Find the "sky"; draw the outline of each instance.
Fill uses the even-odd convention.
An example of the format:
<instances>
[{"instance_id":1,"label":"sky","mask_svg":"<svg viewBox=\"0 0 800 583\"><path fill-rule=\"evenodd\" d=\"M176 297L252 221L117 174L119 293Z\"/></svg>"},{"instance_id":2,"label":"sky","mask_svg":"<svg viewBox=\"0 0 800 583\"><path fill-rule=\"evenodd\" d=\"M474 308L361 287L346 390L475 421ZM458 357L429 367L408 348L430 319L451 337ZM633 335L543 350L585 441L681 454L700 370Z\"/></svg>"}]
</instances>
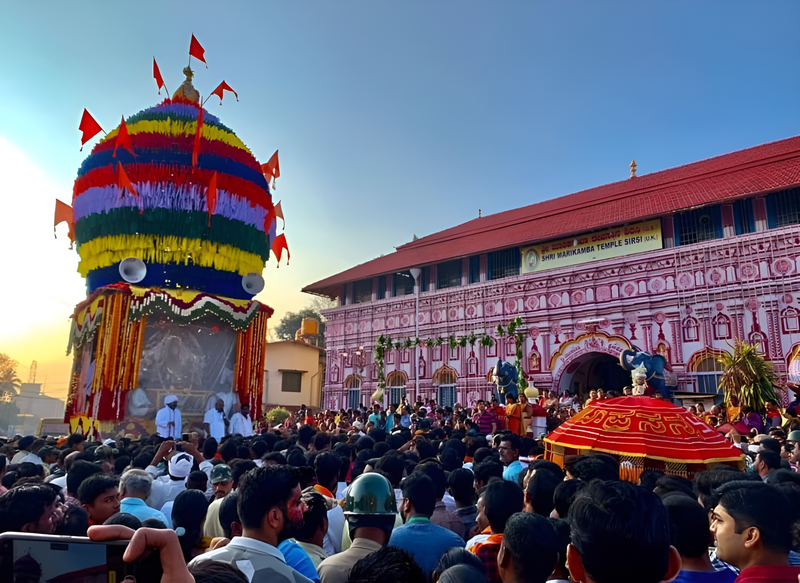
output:
<instances>
[{"instance_id":1,"label":"sky","mask_svg":"<svg viewBox=\"0 0 800 583\"><path fill-rule=\"evenodd\" d=\"M0 305L0 350L20 361L19 376L27 381L31 360L38 360L37 378L48 395L65 397L71 361L65 354L72 309L86 294L63 224L54 239L51 225L55 197L69 203L76 171L94 141L81 153L78 123L85 107L108 132L126 117L160 101L150 70L154 55L170 91L182 82L192 32L206 49L207 70L195 61L195 87L205 96L224 79L239 93L240 101L209 102L207 109L234 130L262 163L279 148L282 175L273 194L284 210L291 263L277 268L274 258L265 267L266 288L257 298L275 308L274 322L309 303L301 287L378 256L413 239L476 218L479 208L484 216L627 178L631 159L636 159L639 175L800 134L800 36L796 35L800 6L796 0L758 2L727 0L657 2L576 0L568 2L442 0L287 2L257 1L172 3L144 0L133 2L6 2L0 27L0 242L4 250Z\"/></svg>"}]
</instances>

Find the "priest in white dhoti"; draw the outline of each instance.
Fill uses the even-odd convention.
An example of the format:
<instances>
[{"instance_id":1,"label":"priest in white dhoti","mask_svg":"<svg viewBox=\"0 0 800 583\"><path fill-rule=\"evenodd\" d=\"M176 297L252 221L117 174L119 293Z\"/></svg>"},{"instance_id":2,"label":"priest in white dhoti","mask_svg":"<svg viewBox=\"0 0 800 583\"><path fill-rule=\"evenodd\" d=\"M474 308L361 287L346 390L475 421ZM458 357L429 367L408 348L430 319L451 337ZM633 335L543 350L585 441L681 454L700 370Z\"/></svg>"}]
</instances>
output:
<instances>
[{"instance_id":1,"label":"priest in white dhoti","mask_svg":"<svg viewBox=\"0 0 800 583\"><path fill-rule=\"evenodd\" d=\"M178 401L177 395L167 395L164 399L164 407L157 412L155 420L157 432L160 437L176 439L181 437L182 425L181 412L177 409Z\"/></svg>"}]
</instances>

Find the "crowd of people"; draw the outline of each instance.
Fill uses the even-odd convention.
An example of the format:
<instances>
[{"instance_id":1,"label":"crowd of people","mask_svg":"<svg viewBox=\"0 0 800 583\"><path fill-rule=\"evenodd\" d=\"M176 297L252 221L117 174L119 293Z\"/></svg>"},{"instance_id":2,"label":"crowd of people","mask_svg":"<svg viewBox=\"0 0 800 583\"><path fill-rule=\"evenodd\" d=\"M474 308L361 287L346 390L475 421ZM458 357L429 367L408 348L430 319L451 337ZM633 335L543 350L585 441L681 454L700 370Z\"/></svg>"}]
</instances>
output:
<instances>
[{"instance_id":1,"label":"crowd of people","mask_svg":"<svg viewBox=\"0 0 800 583\"><path fill-rule=\"evenodd\" d=\"M164 582L417 583L536 583L573 581L611 583L798 581L800 570L800 478L795 469L800 457L800 429L788 433L777 425L753 441L739 434L738 443L750 460L747 471L721 464L688 479L651 470L642 473L638 485L620 480L619 462L609 455L568 457L564 468L542 458L543 451L531 424L509 422L509 405L479 402L474 411L457 407L450 410L429 402L312 415L305 409L277 427L249 437L236 433L218 439L192 432L184 442L153 436L91 442L76 434L64 439L23 437L0 446L0 531L82 536L96 540L131 539L124 558L132 560L149 548L159 548ZM565 406L557 403L535 402L540 409Z\"/></svg>"}]
</instances>

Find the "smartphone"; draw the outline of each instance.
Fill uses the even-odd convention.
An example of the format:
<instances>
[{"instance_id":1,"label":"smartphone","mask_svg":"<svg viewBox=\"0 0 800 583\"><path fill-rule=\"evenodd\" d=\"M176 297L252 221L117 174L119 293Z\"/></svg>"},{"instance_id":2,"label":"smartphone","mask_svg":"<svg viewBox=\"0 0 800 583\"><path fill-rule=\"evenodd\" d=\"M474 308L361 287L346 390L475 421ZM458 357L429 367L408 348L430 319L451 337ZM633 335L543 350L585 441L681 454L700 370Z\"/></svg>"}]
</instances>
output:
<instances>
[{"instance_id":1,"label":"smartphone","mask_svg":"<svg viewBox=\"0 0 800 583\"><path fill-rule=\"evenodd\" d=\"M190 434L188 433L182 433L182 441L187 442L189 442L190 438Z\"/></svg>"},{"instance_id":2,"label":"smartphone","mask_svg":"<svg viewBox=\"0 0 800 583\"><path fill-rule=\"evenodd\" d=\"M4 573L2 580L12 583L27 583L31 581L101 581L111 583L121 583L126 576L134 576L137 581L160 581L162 573L160 558L156 551L140 561L125 563L122 558L129 541L94 542L85 537L33 534L12 532L0 534L0 573Z\"/></svg>"}]
</instances>

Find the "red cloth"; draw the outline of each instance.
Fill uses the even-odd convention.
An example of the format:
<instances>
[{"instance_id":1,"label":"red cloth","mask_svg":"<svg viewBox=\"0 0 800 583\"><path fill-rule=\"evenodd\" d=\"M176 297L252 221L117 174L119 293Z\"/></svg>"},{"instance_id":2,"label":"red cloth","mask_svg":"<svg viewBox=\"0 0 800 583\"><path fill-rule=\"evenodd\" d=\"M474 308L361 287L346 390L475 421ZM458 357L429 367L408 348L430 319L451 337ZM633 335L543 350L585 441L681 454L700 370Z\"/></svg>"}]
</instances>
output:
<instances>
[{"instance_id":1,"label":"red cloth","mask_svg":"<svg viewBox=\"0 0 800 583\"><path fill-rule=\"evenodd\" d=\"M237 92L234 90L223 80L217 88L212 91L210 95L217 95L220 99L220 106L222 103L224 91L228 91L233 92L236 97L237 101L239 101Z\"/></svg>"},{"instance_id":2,"label":"red cloth","mask_svg":"<svg viewBox=\"0 0 800 583\"><path fill-rule=\"evenodd\" d=\"M735 583L755 583L759 582L780 583L797 583L800 572L800 567L786 566L756 566L743 569L735 581Z\"/></svg>"},{"instance_id":3,"label":"red cloth","mask_svg":"<svg viewBox=\"0 0 800 583\"><path fill-rule=\"evenodd\" d=\"M290 256L285 235L280 233L274 240L272 244L272 252L275 254L277 262L280 263L281 258L282 254L282 250L285 249L287 256L287 266Z\"/></svg>"},{"instance_id":4,"label":"red cloth","mask_svg":"<svg viewBox=\"0 0 800 583\"><path fill-rule=\"evenodd\" d=\"M71 206L57 199L56 200L54 223L54 233L55 231L55 227L62 222L67 222L69 230L68 231L68 236L72 244L75 238L74 231L74 214Z\"/></svg>"},{"instance_id":5,"label":"red cloth","mask_svg":"<svg viewBox=\"0 0 800 583\"><path fill-rule=\"evenodd\" d=\"M82 133L81 142L81 149L89 140L100 132L103 131L101 127L86 109L84 109L81 120L79 125L79 129Z\"/></svg>"},{"instance_id":6,"label":"red cloth","mask_svg":"<svg viewBox=\"0 0 800 583\"><path fill-rule=\"evenodd\" d=\"M156 62L155 58L153 58L153 76L157 84L158 92L160 96L160 91L161 87L165 87L165 84L159 68Z\"/></svg>"},{"instance_id":7,"label":"red cloth","mask_svg":"<svg viewBox=\"0 0 800 583\"><path fill-rule=\"evenodd\" d=\"M204 56L204 50L193 34L192 35L189 52L190 56L194 57L199 60L206 64L206 68L208 68Z\"/></svg>"},{"instance_id":8,"label":"red cloth","mask_svg":"<svg viewBox=\"0 0 800 583\"><path fill-rule=\"evenodd\" d=\"M503 533L490 535L484 542L475 544L467 550L478 557L486 568L486 574L487 580L491 583L502 583L499 573L497 558L503 539Z\"/></svg>"},{"instance_id":9,"label":"red cloth","mask_svg":"<svg viewBox=\"0 0 800 583\"><path fill-rule=\"evenodd\" d=\"M123 116L115 141L114 151L112 157L116 158L117 148L121 147L129 151L133 155L135 156L125 121Z\"/></svg>"},{"instance_id":10,"label":"red cloth","mask_svg":"<svg viewBox=\"0 0 800 583\"><path fill-rule=\"evenodd\" d=\"M277 178L280 177L280 170L278 154L278 149L272 156L267 163L261 165L262 173L264 174L268 181L273 178Z\"/></svg>"}]
</instances>

